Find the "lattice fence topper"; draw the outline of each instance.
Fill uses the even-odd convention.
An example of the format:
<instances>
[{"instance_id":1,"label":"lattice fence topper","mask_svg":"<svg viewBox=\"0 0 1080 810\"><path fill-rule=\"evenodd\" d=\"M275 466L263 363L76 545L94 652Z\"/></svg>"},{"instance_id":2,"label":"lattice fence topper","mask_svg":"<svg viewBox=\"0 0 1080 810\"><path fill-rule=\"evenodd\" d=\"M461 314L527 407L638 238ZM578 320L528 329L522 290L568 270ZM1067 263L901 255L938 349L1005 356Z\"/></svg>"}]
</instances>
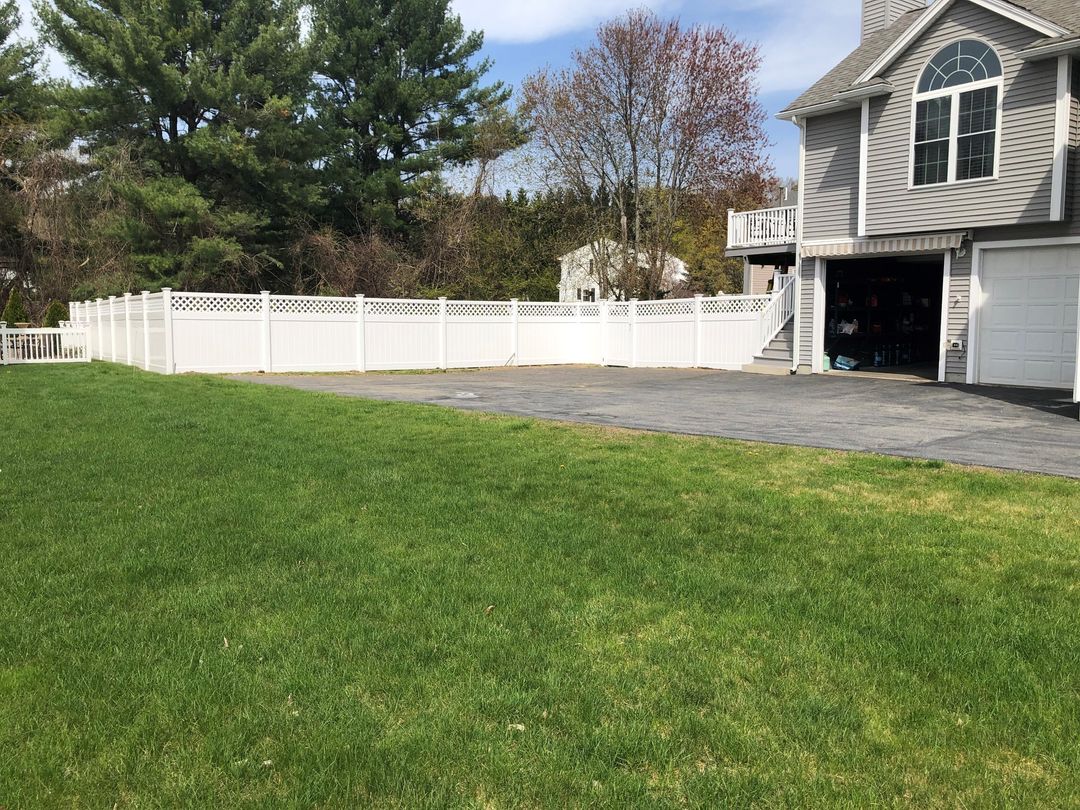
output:
<instances>
[{"instance_id":1,"label":"lattice fence topper","mask_svg":"<svg viewBox=\"0 0 1080 810\"><path fill-rule=\"evenodd\" d=\"M270 307L271 313L280 314L312 315L330 315L353 316L357 315L357 302L355 298L343 298L308 296L270 296Z\"/></svg>"},{"instance_id":2,"label":"lattice fence topper","mask_svg":"<svg viewBox=\"0 0 1080 810\"><path fill-rule=\"evenodd\" d=\"M527 302L518 304L519 317L554 318L570 318L575 316L575 305L550 302Z\"/></svg>"},{"instance_id":3,"label":"lattice fence topper","mask_svg":"<svg viewBox=\"0 0 1080 810\"><path fill-rule=\"evenodd\" d=\"M599 305L593 304L587 304L582 306L581 311L583 317L588 318L598 318L600 314L600 309Z\"/></svg>"},{"instance_id":4,"label":"lattice fence topper","mask_svg":"<svg viewBox=\"0 0 1080 810\"><path fill-rule=\"evenodd\" d=\"M385 299L367 299L365 303L365 315L378 316L426 317L439 317L439 301L416 301Z\"/></svg>"},{"instance_id":5,"label":"lattice fence topper","mask_svg":"<svg viewBox=\"0 0 1080 810\"><path fill-rule=\"evenodd\" d=\"M506 318L510 316L511 308L509 303L497 302L447 302L447 313L448 317L466 318L471 317L479 317Z\"/></svg>"},{"instance_id":6,"label":"lattice fence topper","mask_svg":"<svg viewBox=\"0 0 1080 810\"><path fill-rule=\"evenodd\" d=\"M768 306L771 300L770 296L747 297L743 296L718 298L703 299L703 314L752 314L764 311Z\"/></svg>"},{"instance_id":7,"label":"lattice fence topper","mask_svg":"<svg viewBox=\"0 0 1080 810\"><path fill-rule=\"evenodd\" d=\"M638 303L638 315L642 317L665 316L677 316L682 315L693 316L695 310L693 300L683 300Z\"/></svg>"},{"instance_id":8,"label":"lattice fence topper","mask_svg":"<svg viewBox=\"0 0 1080 810\"><path fill-rule=\"evenodd\" d=\"M207 313L247 313L256 314L262 311L261 296L249 295L202 294L174 293L172 297L172 312Z\"/></svg>"},{"instance_id":9,"label":"lattice fence topper","mask_svg":"<svg viewBox=\"0 0 1080 810\"><path fill-rule=\"evenodd\" d=\"M627 318L629 315L629 303L611 303L609 306L609 318Z\"/></svg>"}]
</instances>

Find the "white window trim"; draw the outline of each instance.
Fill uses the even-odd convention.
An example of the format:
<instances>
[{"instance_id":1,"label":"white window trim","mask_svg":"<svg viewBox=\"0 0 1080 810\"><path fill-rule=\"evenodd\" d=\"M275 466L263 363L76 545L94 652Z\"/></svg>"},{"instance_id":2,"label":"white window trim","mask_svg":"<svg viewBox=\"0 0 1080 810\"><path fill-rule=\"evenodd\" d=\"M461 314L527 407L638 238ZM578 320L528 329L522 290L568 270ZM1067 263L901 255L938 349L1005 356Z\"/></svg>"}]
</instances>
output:
<instances>
[{"instance_id":1,"label":"white window trim","mask_svg":"<svg viewBox=\"0 0 1080 810\"><path fill-rule=\"evenodd\" d=\"M1004 76L965 84L944 90L913 94L911 108L911 112L908 185L909 191L922 191L997 181L1000 175L1000 160L1003 124ZM959 125L959 95L990 87L997 87L997 105L994 166L994 173L989 176L964 180L957 180ZM951 98L948 181L943 183L917 185L915 181L916 127L918 105L922 102L945 97Z\"/></svg>"},{"instance_id":2,"label":"white window trim","mask_svg":"<svg viewBox=\"0 0 1080 810\"><path fill-rule=\"evenodd\" d=\"M867 195L868 191L869 134L870 110L870 99L863 99L861 106L860 153L858 219L857 233L860 238L865 237L867 233L868 205Z\"/></svg>"},{"instance_id":3,"label":"white window trim","mask_svg":"<svg viewBox=\"0 0 1080 810\"><path fill-rule=\"evenodd\" d=\"M1057 64L1057 87L1054 156L1051 202L1051 221L1065 221L1067 208L1068 170L1072 107L1072 59L1068 56L1059 56Z\"/></svg>"},{"instance_id":4,"label":"white window trim","mask_svg":"<svg viewBox=\"0 0 1080 810\"><path fill-rule=\"evenodd\" d=\"M813 321L814 327L812 345L811 372L817 374L824 373L825 333L825 299L826 295L825 286L826 282L827 262L824 258L815 258L813 298Z\"/></svg>"},{"instance_id":5,"label":"white window trim","mask_svg":"<svg viewBox=\"0 0 1080 810\"><path fill-rule=\"evenodd\" d=\"M949 317L951 309L950 304L953 250L949 250L944 253L942 291L942 300L939 337L939 355L938 382L942 383L946 382L949 350L951 343L949 333Z\"/></svg>"}]
</instances>

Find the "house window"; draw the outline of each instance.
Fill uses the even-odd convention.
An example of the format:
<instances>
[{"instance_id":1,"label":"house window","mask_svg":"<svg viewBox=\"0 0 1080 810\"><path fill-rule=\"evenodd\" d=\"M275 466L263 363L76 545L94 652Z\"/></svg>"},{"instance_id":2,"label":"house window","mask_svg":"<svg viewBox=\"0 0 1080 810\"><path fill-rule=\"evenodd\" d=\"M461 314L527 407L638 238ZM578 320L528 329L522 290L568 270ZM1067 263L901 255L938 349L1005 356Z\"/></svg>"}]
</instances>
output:
<instances>
[{"instance_id":1,"label":"house window","mask_svg":"<svg viewBox=\"0 0 1080 810\"><path fill-rule=\"evenodd\" d=\"M977 40L962 40L939 51L923 71L915 97L912 156L912 186L926 186L996 177L1003 75L1000 59L991 47Z\"/></svg>"}]
</instances>

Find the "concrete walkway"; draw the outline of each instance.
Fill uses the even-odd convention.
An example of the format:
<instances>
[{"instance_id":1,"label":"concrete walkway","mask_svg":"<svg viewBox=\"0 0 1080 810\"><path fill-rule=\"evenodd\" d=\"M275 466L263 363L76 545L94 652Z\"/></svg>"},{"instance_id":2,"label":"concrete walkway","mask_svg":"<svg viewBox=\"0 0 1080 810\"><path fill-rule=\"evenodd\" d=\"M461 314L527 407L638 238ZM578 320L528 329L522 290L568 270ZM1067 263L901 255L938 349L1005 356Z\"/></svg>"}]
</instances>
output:
<instances>
[{"instance_id":1,"label":"concrete walkway","mask_svg":"<svg viewBox=\"0 0 1080 810\"><path fill-rule=\"evenodd\" d=\"M756 441L871 452L1051 474L1080 478L1080 422L1069 392L948 385L903 380L844 378L841 374L781 377L701 370L547 367L423 374L311 375L238 375L236 379L365 398L444 405L456 408L666 432L719 436Z\"/></svg>"}]
</instances>

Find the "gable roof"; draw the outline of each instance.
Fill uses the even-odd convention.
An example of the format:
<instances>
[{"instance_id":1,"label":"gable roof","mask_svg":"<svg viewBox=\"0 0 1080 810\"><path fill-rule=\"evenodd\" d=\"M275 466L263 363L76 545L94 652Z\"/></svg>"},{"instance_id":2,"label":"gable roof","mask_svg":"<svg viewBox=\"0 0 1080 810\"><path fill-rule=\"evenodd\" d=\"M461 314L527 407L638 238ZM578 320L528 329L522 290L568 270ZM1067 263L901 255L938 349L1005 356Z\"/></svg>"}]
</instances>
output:
<instances>
[{"instance_id":1,"label":"gable roof","mask_svg":"<svg viewBox=\"0 0 1080 810\"><path fill-rule=\"evenodd\" d=\"M862 87L881 83L880 75L895 57L891 52L903 47L904 40L916 39L922 30L957 0L937 0L926 8L906 13L890 26L867 37L858 48L781 112L777 117L784 119L821 107L828 109L843 106L843 98L837 99L838 93L853 97L859 95L856 91ZM1034 22L1049 24L1046 34L1056 28L1066 32L1060 36L1049 36L1038 44L1043 45L1069 41L1080 32L1080 2L1073 0L973 0L987 7L999 6L998 12L1010 8L1022 15L1034 15Z\"/></svg>"}]
</instances>

